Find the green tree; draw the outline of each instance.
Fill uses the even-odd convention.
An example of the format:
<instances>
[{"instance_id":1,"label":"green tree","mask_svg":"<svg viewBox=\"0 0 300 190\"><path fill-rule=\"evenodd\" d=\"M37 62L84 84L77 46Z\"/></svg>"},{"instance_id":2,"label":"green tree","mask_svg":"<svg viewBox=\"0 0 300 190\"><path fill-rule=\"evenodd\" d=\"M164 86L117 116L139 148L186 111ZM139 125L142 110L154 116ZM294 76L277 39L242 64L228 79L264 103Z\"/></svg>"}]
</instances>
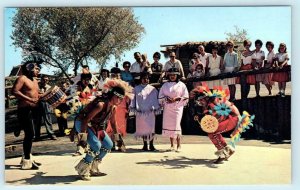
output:
<instances>
[{"instance_id":1,"label":"green tree","mask_svg":"<svg viewBox=\"0 0 300 190\"><path fill-rule=\"evenodd\" d=\"M137 20L131 8L106 7L104 8L18 8L13 20L13 31L11 36L14 46L22 48L25 55L34 55L42 57L45 61L45 65L59 68L64 75L69 78L67 70L72 67L76 76L78 67L85 61L95 60L100 65L106 62L112 55L118 60L124 52L133 48L138 44L141 37L145 32L144 28Z\"/></svg>"},{"instance_id":2,"label":"green tree","mask_svg":"<svg viewBox=\"0 0 300 190\"><path fill-rule=\"evenodd\" d=\"M249 39L248 34L248 33L245 29L241 29L237 26L236 25L234 26L235 30L234 33L229 32L225 32L225 36L226 34L227 36L226 40L230 40L236 43L236 42L239 43L243 42L244 40Z\"/></svg>"}]
</instances>

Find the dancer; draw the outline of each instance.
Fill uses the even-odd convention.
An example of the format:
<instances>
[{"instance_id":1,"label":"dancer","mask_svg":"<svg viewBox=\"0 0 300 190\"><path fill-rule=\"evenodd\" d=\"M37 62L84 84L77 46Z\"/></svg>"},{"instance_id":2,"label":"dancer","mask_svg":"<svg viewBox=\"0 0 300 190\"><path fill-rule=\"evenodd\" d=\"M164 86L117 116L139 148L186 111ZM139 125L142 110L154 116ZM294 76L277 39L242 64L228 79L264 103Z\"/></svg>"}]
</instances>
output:
<instances>
[{"instance_id":1,"label":"dancer","mask_svg":"<svg viewBox=\"0 0 300 190\"><path fill-rule=\"evenodd\" d=\"M219 164L228 159L232 155L234 154L235 150L234 151L235 144L240 138L240 133L243 132L251 126L252 126L252 120L255 118L244 111L242 117L239 111L235 105L227 100L229 93L228 89L224 90L220 87L215 88L212 92L205 83L204 86L200 86L194 89L190 93L190 98L194 100L197 105L203 110L202 114L194 116L194 120L198 121L204 131L208 133L208 136L217 149L216 156L217 154L218 158L214 163ZM231 134L231 138L230 145L228 145L222 135L222 133L234 130ZM199 121L201 117L201 124Z\"/></svg>"},{"instance_id":2,"label":"dancer","mask_svg":"<svg viewBox=\"0 0 300 190\"><path fill-rule=\"evenodd\" d=\"M21 163L21 169L39 169L38 164L33 161L31 153L35 126L35 122L38 118L39 110L38 112L39 90L38 82L36 79L39 73L40 69L39 65L37 63L30 61L26 61L21 67L23 75L17 78L12 89L13 93L19 101L18 104L18 112L17 117L18 115L19 126L15 129L14 134L17 138L20 134L20 132L23 128L25 134L23 142L23 155Z\"/></svg>"},{"instance_id":3,"label":"dancer","mask_svg":"<svg viewBox=\"0 0 300 190\"><path fill-rule=\"evenodd\" d=\"M136 116L136 130L135 137L139 138L143 138L144 145L142 149L144 151L156 151L156 150L153 144L153 141L155 133L155 114L160 114L160 108L158 100L158 92L155 87L149 85L149 81L150 73L146 72L142 72L140 76L141 80L141 84L134 88L134 98L131 102L130 108L130 112L134 113ZM148 145L147 141L149 141L150 145L148 150Z\"/></svg>"},{"instance_id":4,"label":"dancer","mask_svg":"<svg viewBox=\"0 0 300 190\"><path fill-rule=\"evenodd\" d=\"M182 117L183 111L183 107L187 104L188 100L188 91L186 85L180 81L179 82L180 76L179 69L175 68L170 68L168 71L168 75L169 81L163 84L159 92L159 96L160 102L163 106L164 109L163 114L163 124L162 135L170 138L171 147L170 150L173 151L175 150L174 145L174 140L176 137L177 145L177 152L181 151L181 141L180 143L182 132L181 125L180 125Z\"/></svg>"},{"instance_id":5,"label":"dancer","mask_svg":"<svg viewBox=\"0 0 300 190\"><path fill-rule=\"evenodd\" d=\"M120 134L117 133L116 112L116 108L121 102L125 96L132 98L132 88L126 82L119 80L109 80L105 83L102 96L96 98L82 110L78 116L75 121L75 126L76 130L79 134L79 144L85 148L88 143L89 149L85 157L74 167L80 176L84 180L91 180L91 176L99 176L103 175L99 170L99 165L104 157L111 149L113 145L113 142L105 131L106 126L108 121L110 121L114 132L115 139L119 145L122 141ZM90 121L91 126L87 125Z\"/></svg>"},{"instance_id":6,"label":"dancer","mask_svg":"<svg viewBox=\"0 0 300 190\"><path fill-rule=\"evenodd\" d=\"M120 133L122 137L125 137L127 133L126 130L127 126L127 122L128 108L130 103L130 99L128 97L124 97L119 106L116 107L116 115L118 116L116 119L117 124L118 122L117 129L118 133ZM109 135L113 142L113 146L112 149L113 151L116 150L123 152L126 152L126 148L124 145L118 144L115 143L114 136L114 131L111 126L110 122L109 121L106 131L108 135ZM121 74L120 76L121 71L119 68L115 67L114 66L111 70L111 79L114 80L121 80ZM117 145L117 149L116 148L115 144L116 145ZM128 85L130 85L129 82Z\"/></svg>"}]
</instances>

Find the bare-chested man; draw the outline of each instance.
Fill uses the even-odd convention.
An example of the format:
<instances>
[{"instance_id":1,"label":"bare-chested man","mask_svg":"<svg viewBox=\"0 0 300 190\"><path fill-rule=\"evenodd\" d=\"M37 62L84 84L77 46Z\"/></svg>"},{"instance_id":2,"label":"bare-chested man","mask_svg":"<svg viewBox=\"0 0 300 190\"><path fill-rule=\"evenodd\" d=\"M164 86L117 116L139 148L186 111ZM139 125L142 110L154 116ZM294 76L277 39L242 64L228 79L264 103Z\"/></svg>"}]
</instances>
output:
<instances>
[{"instance_id":1,"label":"bare-chested man","mask_svg":"<svg viewBox=\"0 0 300 190\"><path fill-rule=\"evenodd\" d=\"M23 64L21 68L22 70L22 75L15 82L12 90L13 94L17 97L18 101L18 113L19 127L14 131L15 136L19 136L21 130L23 129L25 134L23 144L23 157L21 163L22 164L21 169L39 169L38 166L39 164L34 162L31 157L32 142L34 135L34 123L38 113L37 110L38 106L39 94L39 89L38 82L35 78L39 75L40 67L36 63L28 62Z\"/></svg>"}]
</instances>

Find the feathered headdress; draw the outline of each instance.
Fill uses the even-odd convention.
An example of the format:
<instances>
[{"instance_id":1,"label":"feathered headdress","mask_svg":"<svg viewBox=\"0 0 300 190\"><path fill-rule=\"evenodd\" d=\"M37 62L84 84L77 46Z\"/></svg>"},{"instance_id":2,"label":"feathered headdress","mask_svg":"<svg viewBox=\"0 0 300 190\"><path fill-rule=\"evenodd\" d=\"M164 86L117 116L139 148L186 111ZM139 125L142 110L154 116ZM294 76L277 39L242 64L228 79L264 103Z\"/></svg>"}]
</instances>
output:
<instances>
[{"instance_id":1,"label":"feathered headdress","mask_svg":"<svg viewBox=\"0 0 300 190\"><path fill-rule=\"evenodd\" d=\"M222 86L215 86L211 91L205 82L202 82L202 86L199 86L193 89L190 93L190 98L193 99L200 99L204 97L215 98L217 98L223 102L225 102L230 94L228 89L223 89Z\"/></svg>"},{"instance_id":2,"label":"feathered headdress","mask_svg":"<svg viewBox=\"0 0 300 190\"><path fill-rule=\"evenodd\" d=\"M113 90L114 87L118 87L123 89L125 94L123 95L126 96L131 99L133 99L134 96L133 91L133 87L132 87L126 82L119 79L108 79L104 85L103 86L103 91L104 93L108 93L108 92ZM115 95L120 96L122 96L117 92L113 92Z\"/></svg>"}]
</instances>

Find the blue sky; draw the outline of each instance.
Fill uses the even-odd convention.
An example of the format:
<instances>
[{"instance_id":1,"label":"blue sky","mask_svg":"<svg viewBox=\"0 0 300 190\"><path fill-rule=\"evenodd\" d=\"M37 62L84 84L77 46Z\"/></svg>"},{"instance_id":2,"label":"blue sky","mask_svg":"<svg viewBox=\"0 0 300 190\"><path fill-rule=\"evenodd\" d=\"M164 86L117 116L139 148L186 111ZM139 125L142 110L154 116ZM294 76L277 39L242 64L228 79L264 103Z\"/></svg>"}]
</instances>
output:
<instances>
[{"instance_id":1,"label":"blue sky","mask_svg":"<svg viewBox=\"0 0 300 190\"><path fill-rule=\"evenodd\" d=\"M235 25L242 29L247 29L249 38L253 42L257 39L261 39L264 43L269 40L274 42L276 51L280 42L285 42L291 57L291 8L288 6L257 6L255 7L134 7L134 13L140 23L145 27L146 33L142 38L138 46L130 51L126 52L122 58L121 62L126 61L134 62L133 53L137 51L148 54L148 57L152 63L152 56L155 51L164 50L159 46L165 44L182 43L190 41L204 41L225 40L227 36L224 32L233 32ZM22 60L20 48L15 51L10 36L13 29L11 25L11 20L14 14L15 10L11 8L5 8L5 76L9 75L12 67L19 64ZM45 66L42 70L43 73L52 73ZM110 68L115 62L113 59L108 63L107 68ZM91 65L91 70L98 71L97 65ZM165 63L164 57L161 62Z\"/></svg>"}]
</instances>

